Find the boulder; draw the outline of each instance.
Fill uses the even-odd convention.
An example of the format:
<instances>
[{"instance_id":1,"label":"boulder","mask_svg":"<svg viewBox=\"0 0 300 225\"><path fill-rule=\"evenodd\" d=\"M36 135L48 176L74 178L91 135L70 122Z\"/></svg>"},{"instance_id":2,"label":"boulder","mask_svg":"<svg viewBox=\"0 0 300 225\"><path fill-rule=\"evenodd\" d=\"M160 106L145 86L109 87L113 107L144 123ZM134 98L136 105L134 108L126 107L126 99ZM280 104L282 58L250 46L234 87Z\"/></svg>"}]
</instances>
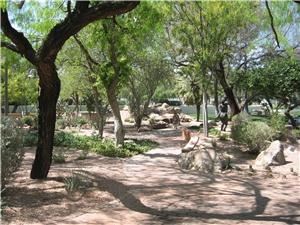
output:
<instances>
[{"instance_id":1,"label":"boulder","mask_svg":"<svg viewBox=\"0 0 300 225\"><path fill-rule=\"evenodd\" d=\"M163 117L158 114L154 113L151 113L149 116L150 119L156 121L162 121L163 119Z\"/></svg>"},{"instance_id":2,"label":"boulder","mask_svg":"<svg viewBox=\"0 0 300 225\"><path fill-rule=\"evenodd\" d=\"M199 128L203 127L203 122L201 122L193 121L188 124L190 125L187 125L187 128L192 129L201 129Z\"/></svg>"},{"instance_id":3,"label":"boulder","mask_svg":"<svg viewBox=\"0 0 300 225\"><path fill-rule=\"evenodd\" d=\"M164 103L160 106L165 109L169 107L170 106L166 103Z\"/></svg>"},{"instance_id":4,"label":"boulder","mask_svg":"<svg viewBox=\"0 0 300 225\"><path fill-rule=\"evenodd\" d=\"M217 122L213 120L208 120L208 126L211 127L217 126Z\"/></svg>"},{"instance_id":5,"label":"boulder","mask_svg":"<svg viewBox=\"0 0 300 225\"><path fill-rule=\"evenodd\" d=\"M173 122L173 118L174 114L166 113L167 114L163 114L162 118L162 122L163 121L169 124Z\"/></svg>"},{"instance_id":6,"label":"boulder","mask_svg":"<svg viewBox=\"0 0 300 225\"><path fill-rule=\"evenodd\" d=\"M261 166L265 168L273 164L282 165L286 163L285 157L283 152L284 150L284 148L280 141L276 140L277 141L273 141L268 148L260 153L257 157L255 161L255 165L257 166Z\"/></svg>"},{"instance_id":7,"label":"boulder","mask_svg":"<svg viewBox=\"0 0 300 225\"><path fill-rule=\"evenodd\" d=\"M193 136L195 137L191 137L189 141L182 149L182 153L190 152L190 151L194 150L194 149L198 143L200 138L198 137L200 136Z\"/></svg>"},{"instance_id":8,"label":"boulder","mask_svg":"<svg viewBox=\"0 0 300 225\"><path fill-rule=\"evenodd\" d=\"M167 123L163 121L157 121L159 122L155 122L154 124L151 124L152 128L155 129L163 129L168 127L168 123Z\"/></svg>"},{"instance_id":9,"label":"boulder","mask_svg":"<svg viewBox=\"0 0 300 225\"><path fill-rule=\"evenodd\" d=\"M215 150L211 149L201 149L193 151L192 151L185 153L181 153L178 160L178 163L181 168L191 170L196 170L207 173L213 173L216 169L220 169L220 160Z\"/></svg>"},{"instance_id":10,"label":"boulder","mask_svg":"<svg viewBox=\"0 0 300 225\"><path fill-rule=\"evenodd\" d=\"M181 116L181 122L191 122L193 119L191 116L184 114Z\"/></svg>"}]
</instances>

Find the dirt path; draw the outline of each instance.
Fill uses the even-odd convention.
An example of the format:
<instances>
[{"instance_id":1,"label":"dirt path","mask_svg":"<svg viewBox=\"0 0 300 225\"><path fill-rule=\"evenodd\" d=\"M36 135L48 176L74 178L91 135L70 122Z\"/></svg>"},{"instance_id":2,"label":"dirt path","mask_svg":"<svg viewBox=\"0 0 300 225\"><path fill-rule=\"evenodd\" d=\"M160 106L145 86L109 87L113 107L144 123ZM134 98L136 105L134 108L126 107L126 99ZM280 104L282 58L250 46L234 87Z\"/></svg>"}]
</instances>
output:
<instances>
[{"instance_id":1,"label":"dirt path","mask_svg":"<svg viewBox=\"0 0 300 225\"><path fill-rule=\"evenodd\" d=\"M35 151L28 149L22 166L6 192L8 196L7 202L8 206L2 219L2 224L121 224L275 224L300 224L299 176L292 176L267 178L262 174L250 176L245 172L233 172L211 176L194 171L181 171L176 162L182 143L179 131L167 130L139 133L131 132L129 137L142 137L158 141L161 145L145 154L126 159L118 159L92 155L88 159L80 161L69 160L64 164L54 164L49 174L49 179L45 181L30 180L28 176ZM86 180L87 186L83 194L68 195L64 188L63 177L70 176L71 171L79 173Z\"/></svg>"}]
</instances>

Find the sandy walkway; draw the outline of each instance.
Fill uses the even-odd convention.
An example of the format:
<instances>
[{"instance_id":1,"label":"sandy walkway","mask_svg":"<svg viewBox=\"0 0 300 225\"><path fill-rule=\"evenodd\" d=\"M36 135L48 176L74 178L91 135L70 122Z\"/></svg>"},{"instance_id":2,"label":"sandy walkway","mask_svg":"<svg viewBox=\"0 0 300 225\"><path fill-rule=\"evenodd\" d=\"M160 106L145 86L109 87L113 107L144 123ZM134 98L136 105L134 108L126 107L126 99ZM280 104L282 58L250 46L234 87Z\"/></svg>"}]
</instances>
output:
<instances>
[{"instance_id":1,"label":"sandy walkway","mask_svg":"<svg viewBox=\"0 0 300 225\"><path fill-rule=\"evenodd\" d=\"M23 165L8 189L7 208L5 212L2 224L130 224L300 224L299 176L292 176L268 178L262 174L250 176L245 172L234 172L210 176L193 171L181 171L176 162L177 155L180 153L181 139L179 131L169 130L154 131L141 134L134 133L130 135L136 137L142 135L146 138L150 138L159 142L160 146L143 155L139 155L128 159L117 159L91 155L88 159L81 161L75 161L71 159L64 164L54 164L49 174L49 179L45 181L30 180L28 177L34 153L32 149L28 149ZM64 188L63 177L70 175L71 171L79 172L86 181L87 186L83 194L68 195Z\"/></svg>"}]
</instances>

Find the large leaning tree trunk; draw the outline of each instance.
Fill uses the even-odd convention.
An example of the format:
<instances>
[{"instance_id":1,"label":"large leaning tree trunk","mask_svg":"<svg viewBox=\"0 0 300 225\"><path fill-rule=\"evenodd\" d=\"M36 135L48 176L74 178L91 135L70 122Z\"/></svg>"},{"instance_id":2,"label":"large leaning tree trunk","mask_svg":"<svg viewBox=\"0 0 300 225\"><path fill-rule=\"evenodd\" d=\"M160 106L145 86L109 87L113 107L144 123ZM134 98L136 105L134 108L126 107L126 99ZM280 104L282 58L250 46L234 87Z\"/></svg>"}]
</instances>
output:
<instances>
[{"instance_id":1,"label":"large leaning tree trunk","mask_svg":"<svg viewBox=\"0 0 300 225\"><path fill-rule=\"evenodd\" d=\"M11 24L9 18L8 13L6 8L1 8L1 29L4 34L12 43L1 41L1 47L5 47L23 56L36 67L38 73L40 89L39 100L39 112L38 145L36 150L36 154L30 177L33 179L43 179L47 177L50 167L52 159L53 142L56 118L56 105L60 90L60 83L55 66L55 61L58 53L61 49L66 41L73 35L77 33L83 28L94 21L125 13L135 8L140 2L98 2L90 7L90 1L76 1L74 8L71 10L71 1L67 1L68 13L64 20L53 27L49 33L45 38L40 48L36 51L23 33L16 30Z\"/></svg>"},{"instance_id":2,"label":"large leaning tree trunk","mask_svg":"<svg viewBox=\"0 0 300 225\"><path fill-rule=\"evenodd\" d=\"M37 147L35 160L34 160L30 176L33 178L42 178L47 177L48 172L52 161L52 153L54 134L55 126L56 116L56 104L59 96L60 90L60 81L58 77L54 63L50 64L39 63L37 68L39 76L45 78L40 80L39 84L40 88L40 94L38 100L39 107L38 124L38 143Z\"/></svg>"},{"instance_id":3,"label":"large leaning tree trunk","mask_svg":"<svg viewBox=\"0 0 300 225\"><path fill-rule=\"evenodd\" d=\"M240 108L238 104L232 88L229 85L227 82L225 74L225 69L222 61L220 61L217 67L216 71L216 75L219 82L223 89L226 96L227 97L231 112L231 116L233 116L240 113Z\"/></svg>"}]
</instances>

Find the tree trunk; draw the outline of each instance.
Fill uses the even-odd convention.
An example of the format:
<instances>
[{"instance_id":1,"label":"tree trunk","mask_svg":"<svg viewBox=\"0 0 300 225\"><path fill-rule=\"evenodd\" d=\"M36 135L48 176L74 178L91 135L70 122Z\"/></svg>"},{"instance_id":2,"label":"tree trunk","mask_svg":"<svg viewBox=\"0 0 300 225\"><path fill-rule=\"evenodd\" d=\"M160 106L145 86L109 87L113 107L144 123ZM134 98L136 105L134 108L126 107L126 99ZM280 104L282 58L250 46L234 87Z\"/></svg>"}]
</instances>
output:
<instances>
[{"instance_id":1,"label":"tree trunk","mask_svg":"<svg viewBox=\"0 0 300 225\"><path fill-rule=\"evenodd\" d=\"M142 122L142 116L140 115L136 117L135 118L135 125L138 130L141 126Z\"/></svg>"},{"instance_id":2,"label":"tree trunk","mask_svg":"<svg viewBox=\"0 0 300 225\"><path fill-rule=\"evenodd\" d=\"M12 113L16 113L17 110L19 105L15 104L14 105L12 111Z\"/></svg>"},{"instance_id":3,"label":"tree trunk","mask_svg":"<svg viewBox=\"0 0 300 225\"><path fill-rule=\"evenodd\" d=\"M245 93L245 97L244 95L245 99L244 110L247 114L250 114L249 109L249 103L247 102L250 102L246 100L248 100L248 93L246 89Z\"/></svg>"},{"instance_id":4,"label":"tree trunk","mask_svg":"<svg viewBox=\"0 0 300 225\"><path fill-rule=\"evenodd\" d=\"M56 104L59 96L60 88L60 81L58 77L54 63L51 64L47 63L40 63L37 69L40 80L39 84L40 88L40 94L38 100L39 105L38 107L39 111L38 122L38 143L36 151L35 159L33 163L31 172L30 177L33 179L45 179L48 174L52 160L53 143L55 127L56 117Z\"/></svg>"},{"instance_id":5,"label":"tree trunk","mask_svg":"<svg viewBox=\"0 0 300 225\"><path fill-rule=\"evenodd\" d=\"M98 136L101 140L103 137L104 128L106 120L106 118L105 111L107 110L102 108L101 113L100 115L99 113L98 120Z\"/></svg>"},{"instance_id":6,"label":"tree trunk","mask_svg":"<svg viewBox=\"0 0 300 225\"><path fill-rule=\"evenodd\" d=\"M5 85L5 116L8 116L9 110L8 95L8 65L9 64L5 63L4 81Z\"/></svg>"},{"instance_id":7,"label":"tree trunk","mask_svg":"<svg viewBox=\"0 0 300 225\"><path fill-rule=\"evenodd\" d=\"M207 104L207 94L204 90L203 97L203 132L206 138L207 136L208 138L208 119Z\"/></svg>"},{"instance_id":8,"label":"tree trunk","mask_svg":"<svg viewBox=\"0 0 300 225\"><path fill-rule=\"evenodd\" d=\"M114 83L106 90L107 92L108 101L111 107L114 118L114 132L116 140L115 141L116 146L117 146L121 145L122 147L124 145L124 141L125 133L122 121L119 107L116 94L115 92L116 90L116 82L112 82Z\"/></svg>"},{"instance_id":9,"label":"tree trunk","mask_svg":"<svg viewBox=\"0 0 300 225\"><path fill-rule=\"evenodd\" d=\"M75 109L76 115L78 118L79 114L79 96L77 92L76 91L74 99L75 103Z\"/></svg>"},{"instance_id":10,"label":"tree trunk","mask_svg":"<svg viewBox=\"0 0 300 225\"><path fill-rule=\"evenodd\" d=\"M216 78L214 81L214 102L216 115L219 115L219 106L218 91L218 81Z\"/></svg>"},{"instance_id":11,"label":"tree trunk","mask_svg":"<svg viewBox=\"0 0 300 225\"><path fill-rule=\"evenodd\" d=\"M217 69L217 77L219 82L223 89L226 96L227 97L231 112L231 116L233 116L239 113L240 113L240 109L235 97L232 87L229 86L226 79L225 74L224 65L223 67L223 62L220 62L219 65L219 69Z\"/></svg>"},{"instance_id":12,"label":"tree trunk","mask_svg":"<svg viewBox=\"0 0 300 225\"><path fill-rule=\"evenodd\" d=\"M197 102L199 103L196 103L196 109L197 113L196 111L197 115L197 122L201 121L200 120L200 113L201 103Z\"/></svg>"}]
</instances>

